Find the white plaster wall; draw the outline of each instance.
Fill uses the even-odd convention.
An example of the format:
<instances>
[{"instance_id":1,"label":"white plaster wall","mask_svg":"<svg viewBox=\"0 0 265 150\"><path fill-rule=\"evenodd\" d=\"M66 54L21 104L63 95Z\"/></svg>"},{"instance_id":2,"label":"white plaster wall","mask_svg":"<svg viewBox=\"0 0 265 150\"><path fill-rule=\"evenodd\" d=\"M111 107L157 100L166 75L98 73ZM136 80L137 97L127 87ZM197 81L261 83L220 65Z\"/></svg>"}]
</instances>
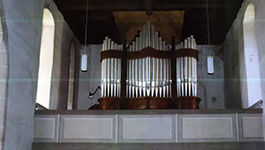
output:
<instances>
[{"instance_id":1,"label":"white plaster wall","mask_svg":"<svg viewBox=\"0 0 265 150\"><path fill-rule=\"evenodd\" d=\"M55 34L54 41L55 39L54 48L54 60L52 72L52 76L51 89L50 98L51 102L50 105L50 109L56 109L63 110L67 109L68 88L69 68L69 60L71 44L74 43L75 45L76 51L79 52L80 46L79 42L75 37L68 25L52 0L44 0L46 1L44 5L44 6L50 10L53 15L55 22Z\"/></svg>"},{"instance_id":2,"label":"white plaster wall","mask_svg":"<svg viewBox=\"0 0 265 150\"><path fill-rule=\"evenodd\" d=\"M3 140L4 128L5 111L6 105L6 98L7 76L8 71L7 58L7 50L4 42L2 38L2 37L0 37L0 48L1 46L0 53L0 71L1 69L0 76L0 150L1 150ZM0 31L0 36L1 36L3 36L3 32Z\"/></svg>"},{"instance_id":3,"label":"white plaster wall","mask_svg":"<svg viewBox=\"0 0 265 150\"><path fill-rule=\"evenodd\" d=\"M79 71L79 85L78 90L79 88L78 95L78 109L82 109L86 110L93 105L98 103L97 101L100 96L100 91L98 91L94 97L95 98L89 99L88 100L89 92L94 92L95 89L99 86L100 86L101 81L101 65L100 61L101 45L89 45L87 46L88 62L88 71L86 72ZM78 67L79 69L80 71L80 67Z\"/></svg>"},{"instance_id":4,"label":"white plaster wall","mask_svg":"<svg viewBox=\"0 0 265 150\"><path fill-rule=\"evenodd\" d=\"M33 132L33 118L35 101L34 95L36 87L36 81L32 80L36 78L38 63L38 57L40 45L41 25L42 5L41 1L11 0L4 0L4 10L6 15L6 19L8 34L8 43L9 47L8 52L9 75L6 113L4 143L4 150L31 149L31 145Z\"/></svg>"},{"instance_id":5,"label":"white plaster wall","mask_svg":"<svg viewBox=\"0 0 265 150\"><path fill-rule=\"evenodd\" d=\"M38 80L37 93L36 98L36 102L48 109L50 108L50 98L51 84L51 80L53 61L53 55L54 51L53 47L54 43L54 34L55 26L53 17L51 13L48 9L44 8L43 22L41 44L39 62Z\"/></svg>"},{"instance_id":6,"label":"white plaster wall","mask_svg":"<svg viewBox=\"0 0 265 150\"><path fill-rule=\"evenodd\" d=\"M224 62L226 62L225 67L225 79L233 78L237 80L246 78L245 73L246 71L244 67L245 65L242 59L244 58L243 47L243 20L246 8L247 8L248 4L252 3L255 5L256 19L256 35L258 52L260 71L262 98L264 101L265 97L265 68L264 70L265 62L265 45L264 41L265 37L265 0L245 0L243 3L241 8L233 25L230 29L229 33L227 35L226 40L224 44ZM246 83L242 81L238 81L236 82L226 82L225 90L226 96L226 101L227 107L233 108L237 107L241 107L246 105L246 101L247 95L245 94L247 89L246 88ZM265 130L265 112L263 112L263 127ZM263 108L265 108L265 104L263 101Z\"/></svg>"},{"instance_id":7,"label":"white plaster wall","mask_svg":"<svg viewBox=\"0 0 265 150\"><path fill-rule=\"evenodd\" d=\"M238 19L236 19L233 25L227 35L226 39L224 43L224 60L225 64L224 64L225 86L225 95L226 107L229 108L242 108L243 106L247 106L247 87L246 82L242 79L246 79L245 65L244 56L243 35L243 30L239 30L242 29L242 21Z\"/></svg>"},{"instance_id":8,"label":"white plaster wall","mask_svg":"<svg viewBox=\"0 0 265 150\"><path fill-rule=\"evenodd\" d=\"M4 130L5 124L4 126L5 114L6 103L7 83L8 68L8 64L7 43L7 35L6 26L4 21L5 21L4 17L5 17L3 12L1 10L0 13L0 150L4 149L2 148L4 139ZM2 2L0 2L0 9L2 9Z\"/></svg>"},{"instance_id":9,"label":"white plaster wall","mask_svg":"<svg viewBox=\"0 0 265 150\"><path fill-rule=\"evenodd\" d=\"M264 70L265 62L265 41L264 43L265 35L265 1L263 0L255 0L256 14L256 35L258 51L260 68L260 76L262 80L261 84L262 88L261 91L262 89L263 108L265 108L265 101L264 103L265 97L265 68ZM265 111L263 111L263 130L264 134L262 135L265 135Z\"/></svg>"},{"instance_id":10,"label":"white plaster wall","mask_svg":"<svg viewBox=\"0 0 265 150\"><path fill-rule=\"evenodd\" d=\"M214 45L198 45L197 48L199 51L198 73L198 96L202 99L201 104L201 108L204 109L224 109L225 107L224 100L225 96L224 95L224 70L223 65L224 67L223 55L222 50L222 46ZM207 69L207 57L209 56L213 56L214 58L214 74L210 75L208 74Z\"/></svg>"},{"instance_id":11,"label":"white plaster wall","mask_svg":"<svg viewBox=\"0 0 265 150\"><path fill-rule=\"evenodd\" d=\"M72 110L73 108L75 92L74 93L75 87L75 83L79 81L76 81L75 78L75 70L76 70L75 66L76 68L75 64L76 66L75 59L76 61L75 56L76 58L75 49L74 43L71 44L70 52L70 56L69 61L70 59L69 66L69 74L68 91L68 96L67 100L68 98L67 108L68 110Z\"/></svg>"},{"instance_id":12,"label":"white plaster wall","mask_svg":"<svg viewBox=\"0 0 265 150\"><path fill-rule=\"evenodd\" d=\"M8 44L8 83L6 104L4 124L4 141L1 140L0 146L2 146L2 141L4 150L30 150L31 148L33 137L33 126L34 118L33 120L36 96L37 79L40 45L42 26L42 18L44 5L52 9L55 16L54 18L58 20L58 16L61 16L61 20L57 21L56 28L57 28L55 36L55 50L57 50L54 55L54 59L57 60L54 67L56 71L54 76L59 77L61 70L59 67L63 67L62 63L67 64L66 58L62 57L63 54L67 54L68 48L70 45L70 41L75 41L76 46L77 48L79 44L71 31L56 8L52 0L40 0L2 0L3 4L0 11L5 13L5 19L7 28ZM61 97L55 95L60 95L60 92L57 90L54 95L54 101L58 101ZM62 84L61 79L53 84L52 88L58 88L58 86ZM67 97L67 89L65 93L61 93ZM58 102L55 107L62 103ZM63 86L67 88L67 84ZM3 134L0 132L1 138ZM66 102L66 99L61 100ZM6 55L0 55L1 57Z\"/></svg>"},{"instance_id":13,"label":"white plaster wall","mask_svg":"<svg viewBox=\"0 0 265 150\"><path fill-rule=\"evenodd\" d=\"M247 107L251 106L257 102L258 100L262 99L261 94L261 84L259 78L260 80L260 68L259 64L258 53L256 37L255 28L256 30L255 17L255 8L254 4L249 4L244 15L243 25L244 47L245 62L246 68L247 85L248 93L252 93L248 95L248 102Z\"/></svg>"}]
</instances>

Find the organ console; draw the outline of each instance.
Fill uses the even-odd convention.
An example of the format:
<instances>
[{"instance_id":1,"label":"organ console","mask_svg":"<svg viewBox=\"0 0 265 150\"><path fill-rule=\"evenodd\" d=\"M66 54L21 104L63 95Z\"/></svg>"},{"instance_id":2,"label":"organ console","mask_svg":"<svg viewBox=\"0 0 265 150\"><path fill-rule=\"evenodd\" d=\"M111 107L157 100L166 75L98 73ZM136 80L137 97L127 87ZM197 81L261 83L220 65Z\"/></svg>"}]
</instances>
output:
<instances>
[{"instance_id":1,"label":"organ console","mask_svg":"<svg viewBox=\"0 0 265 150\"><path fill-rule=\"evenodd\" d=\"M197 96L197 70L198 52L196 49L196 43L195 39L192 35L179 44L175 46L174 43L166 43L157 31L155 31L155 27L148 22L138 34L134 40L124 48L107 37L103 42L101 56L101 97L99 100L101 109L167 109L171 108L188 109L198 109L200 100ZM122 82L122 74L126 74L125 82ZM126 65L126 69L122 68L122 60ZM122 98L122 92L126 92ZM127 84L123 86L122 83Z\"/></svg>"}]
</instances>

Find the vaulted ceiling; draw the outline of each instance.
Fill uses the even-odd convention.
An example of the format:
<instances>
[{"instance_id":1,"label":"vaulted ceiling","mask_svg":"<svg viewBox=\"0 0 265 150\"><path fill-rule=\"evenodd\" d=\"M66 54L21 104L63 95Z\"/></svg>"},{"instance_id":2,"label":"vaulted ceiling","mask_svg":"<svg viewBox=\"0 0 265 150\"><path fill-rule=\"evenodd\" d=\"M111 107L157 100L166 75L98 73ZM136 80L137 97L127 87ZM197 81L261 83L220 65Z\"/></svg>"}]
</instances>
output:
<instances>
[{"instance_id":1,"label":"vaulted ceiling","mask_svg":"<svg viewBox=\"0 0 265 150\"><path fill-rule=\"evenodd\" d=\"M118 11L145 11L148 15L155 11L172 11L181 10L185 11L184 16L183 25L180 37L181 40L192 34L196 37L197 42L200 44L222 44L228 31L232 24L242 3L242 0L208 0L208 2L205 0L88 0L88 8L87 43L94 44L101 44L105 36L109 36L116 41L122 43L124 38L119 34L119 30L114 17L113 12ZM85 40L86 4L87 0L55 0L56 4L73 31L83 45ZM208 13L207 11L207 7L208 5Z\"/></svg>"}]
</instances>

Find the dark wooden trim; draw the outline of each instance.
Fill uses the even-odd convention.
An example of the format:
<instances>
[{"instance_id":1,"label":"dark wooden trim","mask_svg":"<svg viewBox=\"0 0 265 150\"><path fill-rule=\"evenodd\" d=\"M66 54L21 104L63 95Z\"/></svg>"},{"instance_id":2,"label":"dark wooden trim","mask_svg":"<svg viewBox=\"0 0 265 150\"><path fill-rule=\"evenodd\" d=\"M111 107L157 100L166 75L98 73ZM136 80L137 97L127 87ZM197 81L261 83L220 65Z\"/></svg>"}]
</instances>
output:
<instances>
[{"instance_id":1,"label":"dark wooden trim","mask_svg":"<svg viewBox=\"0 0 265 150\"><path fill-rule=\"evenodd\" d=\"M123 57L121 63L121 96L120 94L122 101L120 103L120 108L124 108L125 104L124 105L124 101L126 97L126 83L127 67L127 61L126 57ZM124 52L123 56L126 56L127 52L126 44L124 44L123 47L123 54Z\"/></svg>"},{"instance_id":2,"label":"dark wooden trim","mask_svg":"<svg viewBox=\"0 0 265 150\"><path fill-rule=\"evenodd\" d=\"M174 108L179 109L199 109L199 104L201 100L199 97L187 96L185 97L179 97L174 100L174 106L175 104Z\"/></svg>"},{"instance_id":3,"label":"dark wooden trim","mask_svg":"<svg viewBox=\"0 0 265 150\"><path fill-rule=\"evenodd\" d=\"M153 97L141 97L137 98L131 98L127 99L126 103L127 109L135 110L152 109L168 109L170 108L171 100L170 98Z\"/></svg>"},{"instance_id":4,"label":"dark wooden trim","mask_svg":"<svg viewBox=\"0 0 265 150\"><path fill-rule=\"evenodd\" d=\"M175 56L176 58L181 57L186 57L184 56L189 57L193 57L197 59L198 61L198 52L199 54L198 50L194 49L186 48L181 48L183 49L179 49L175 50Z\"/></svg>"},{"instance_id":5,"label":"dark wooden trim","mask_svg":"<svg viewBox=\"0 0 265 150\"><path fill-rule=\"evenodd\" d=\"M167 58L171 58L171 52L169 51L163 51L157 50L151 47L147 47L139 51L132 52L128 52L127 54L127 58L130 59L139 59L149 57L167 59Z\"/></svg>"},{"instance_id":6,"label":"dark wooden trim","mask_svg":"<svg viewBox=\"0 0 265 150\"><path fill-rule=\"evenodd\" d=\"M99 105L98 109L105 110L116 110L120 109L120 100L121 102L120 98L114 97L103 97L98 100L100 104Z\"/></svg>"},{"instance_id":7,"label":"dark wooden trim","mask_svg":"<svg viewBox=\"0 0 265 150\"><path fill-rule=\"evenodd\" d=\"M139 59L149 57L165 59L172 59L174 56L175 58L182 57L193 57L197 59L198 61L198 50L194 49L185 48L174 50L172 47L171 51L165 51L157 50L151 47L147 47L139 51L131 52L116 50L110 50L102 51L101 54L101 61L104 59L110 58L131 59ZM174 45L172 42L172 46Z\"/></svg>"},{"instance_id":8,"label":"dark wooden trim","mask_svg":"<svg viewBox=\"0 0 265 150\"><path fill-rule=\"evenodd\" d=\"M257 114L261 114L263 113L263 109L165 109L161 110L89 110L91 111L83 110L37 110L35 111L35 115L56 115L60 114L67 115L110 115L121 114L125 115L132 114L225 114L238 113Z\"/></svg>"},{"instance_id":9,"label":"dark wooden trim","mask_svg":"<svg viewBox=\"0 0 265 150\"><path fill-rule=\"evenodd\" d=\"M124 52L120 50L105 50L107 51L102 51L101 54L101 62L103 59L112 58L118 58L122 59L126 56L124 56Z\"/></svg>"},{"instance_id":10,"label":"dark wooden trim","mask_svg":"<svg viewBox=\"0 0 265 150\"><path fill-rule=\"evenodd\" d=\"M135 110L154 109L199 109L199 104L201 100L199 97L194 97L191 96L187 97L168 98L158 97L145 97L131 98L123 99L115 97L104 97L99 99L99 104L100 102L98 109L105 110L113 110L124 109Z\"/></svg>"}]
</instances>

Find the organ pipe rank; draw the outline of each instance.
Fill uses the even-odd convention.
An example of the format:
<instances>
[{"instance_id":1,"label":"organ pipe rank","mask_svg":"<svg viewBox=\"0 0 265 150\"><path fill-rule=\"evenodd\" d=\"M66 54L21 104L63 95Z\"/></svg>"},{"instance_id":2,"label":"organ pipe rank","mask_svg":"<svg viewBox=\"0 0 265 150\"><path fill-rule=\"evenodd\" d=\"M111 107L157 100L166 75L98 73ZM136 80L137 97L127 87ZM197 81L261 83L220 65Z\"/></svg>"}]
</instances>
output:
<instances>
[{"instance_id":1,"label":"organ pipe rank","mask_svg":"<svg viewBox=\"0 0 265 150\"><path fill-rule=\"evenodd\" d=\"M129 45L128 43L125 50L123 46L116 43L106 36L103 42L101 57L101 96L100 103L101 109L158 109L181 108L199 108L199 102L200 100L197 96L197 86L198 82L197 73L197 69L198 53L195 39L192 35L176 46L171 43L166 43L157 31L155 31L155 27L148 22ZM126 73L125 91L121 89L122 85L122 81L121 80L123 71ZM121 64L124 59L128 69L122 69ZM172 65L177 66L173 69L176 69L174 75L172 72ZM122 98L122 91L126 92ZM171 81L177 81L174 83Z\"/></svg>"}]
</instances>

